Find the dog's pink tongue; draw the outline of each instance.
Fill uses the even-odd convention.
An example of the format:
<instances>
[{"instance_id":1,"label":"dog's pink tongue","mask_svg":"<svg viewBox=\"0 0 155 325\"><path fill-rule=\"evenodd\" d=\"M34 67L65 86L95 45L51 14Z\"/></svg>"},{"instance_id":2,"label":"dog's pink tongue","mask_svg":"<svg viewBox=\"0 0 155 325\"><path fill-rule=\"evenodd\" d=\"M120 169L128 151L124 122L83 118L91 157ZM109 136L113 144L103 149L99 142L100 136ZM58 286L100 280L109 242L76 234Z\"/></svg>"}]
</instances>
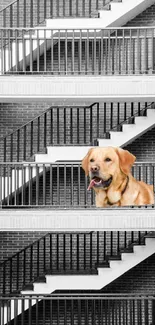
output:
<instances>
[{"instance_id":1,"label":"dog's pink tongue","mask_svg":"<svg viewBox=\"0 0 155 325\"><path fill-rule=\"evenodd\" d=\"M89 190L94 186L95 182L93 179L92 179L89 185L87 190Z\"/></svg>"}]
</instances>

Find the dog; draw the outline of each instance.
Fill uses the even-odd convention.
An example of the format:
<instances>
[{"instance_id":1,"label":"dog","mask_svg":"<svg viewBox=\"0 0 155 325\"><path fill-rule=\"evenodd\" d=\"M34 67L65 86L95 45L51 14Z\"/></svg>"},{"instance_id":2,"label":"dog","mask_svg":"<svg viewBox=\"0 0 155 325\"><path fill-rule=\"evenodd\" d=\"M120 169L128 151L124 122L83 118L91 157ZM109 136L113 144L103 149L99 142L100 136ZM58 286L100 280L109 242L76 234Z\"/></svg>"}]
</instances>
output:
<instances>
[{"instance_id":1,"label":"dog","mask_svg":"<svg viewBox=\"0 0 155 325\"><path fill-rule=\"evenodd\" d=\"M142 181L138 181L131 175L130 170L136 159L136 157L128 151L121 148L113 147L107 147L103 148L99 147L95 147L90 149L87 154L82 161L82 167L84 170L86 175L89 175L90 179L90 183L88 189L89 191L92 187L95 191L96 195L96 207L119 206L137 205L141 205L154 204L154 198L153 185L148 185Z\"/></svg>"}]
</instances>

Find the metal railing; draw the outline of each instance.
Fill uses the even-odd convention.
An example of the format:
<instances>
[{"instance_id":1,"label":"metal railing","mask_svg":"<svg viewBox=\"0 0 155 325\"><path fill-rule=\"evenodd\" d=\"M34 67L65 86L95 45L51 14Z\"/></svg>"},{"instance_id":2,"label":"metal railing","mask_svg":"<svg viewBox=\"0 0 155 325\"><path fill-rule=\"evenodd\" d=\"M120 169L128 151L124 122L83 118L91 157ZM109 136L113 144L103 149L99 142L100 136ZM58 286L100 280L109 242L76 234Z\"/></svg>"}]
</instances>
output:
<instances>
[{"instance_id":1,"label":"metal railing","mask_svg":"<svg viewBox=\"0 0 155 325\"><path fill-rule=\"evenodd\" d=\"M79 233L75 232L55 233L49 233L9 258L0 264L0 294L10 294L19 292L31 284L37 280L41 282L45 281L45 274L59 274L63 275L68 274L97 274L97 266L108 267L108 263L109 257L119 259L121 259L121 252L128 249L130 253L133 251L132 244L139 244L137 245L145 244L145 236L148 232L140 231L106 231L102 232L96 231L98 232L89 232Z\"/></svg>"},{"instance_id":2,"label":"metal railing","mask_svg":"<svg viewBox=\"0 0 155 325\"><path fill-rule=\"evenodd\" d=\"M49 206L56 208L61 207L86 207L95 206L95 195L93 190L87 192L89 181L81 167L79 162L76 163L63 162L59 163L0 163L0 199L2 206L8 207ZM132 168L132 174L137 180L141 180L149 184L155 185L155 163L143 163L137 162Z\"/></svg>"},{"instance_id":3,"label":"metal railing","mask_svg":"<svg viewBox=\"0 0 155 325\"><path fill-rule=\"evenodd\" d=\"M113 325L115 324L122 325L126 324L143 325L153 325L155 322L155 299L154 294L129 294L119 293L103 294L99 293L97 294L79 293L77 294L65 294L41 295L4 297L0 297L0 302L2 319L1 324L2 325L10 323L11 319L14 323L31 325L33 320L35 324L43 324L50 323L51 325L58 324L56 325L65 324L76 324L80 325L85 324L89 325L92 324L109 324Z\"/></svg>"},{"instance_id":4,"label":"metal railing","mask_svg":"<svg viewBox=\"0 0 155 325\"><path fill-rule=\"evenodd\" d=\"M62 146L66 145L68 146L72 145L76 146L92 146L97 143L96 139L108 137L108 132L114 128L121 132L122 123L133 123L135 116L147 115L147 109L152 108L153 104L137 102L139 103L103 103L105 104L94 103L90 106L77 106L51 107L35 118L24 125L20 128L0 139L0 147L1 153L0 162L16 162L25 161L33 157L37 153L44 152L47 146Z\"/></svg>"},{"instance_id":5,"label":"metal railing","mask_svg":"<svg viewBox=\"0 0 155 325\"><path fill-rule=\"evenodd\" d=\"M96 75L120 75L151 74L155 72L154 52L155 36L155 27L125 27L98 29L71 29L50 29L39 27L41 28L20 29L22 28L10 28L0 29L1 49L1 63L0 72L2 75L11 74L37 74L64 75L85 75L89 76Z\"/></svg>"},{"instance_id":6,"label":"metal railing","mask_svg":"<svg viewBox=\"0 0 155 325\"><path fill-rule=\"evenodd\" d=\"M10 4L6 7L0 11L0 25L3 27L34 27L40 24L46 20L44 19L55 18L72 17L70 18L78 17L93 17L98 16L98 10L102 10L104 6L110 2L110 0L94 0L96 1L88 0L75 1L71 0L27 0L15 0Z\"/></svg>"}]
</instances>

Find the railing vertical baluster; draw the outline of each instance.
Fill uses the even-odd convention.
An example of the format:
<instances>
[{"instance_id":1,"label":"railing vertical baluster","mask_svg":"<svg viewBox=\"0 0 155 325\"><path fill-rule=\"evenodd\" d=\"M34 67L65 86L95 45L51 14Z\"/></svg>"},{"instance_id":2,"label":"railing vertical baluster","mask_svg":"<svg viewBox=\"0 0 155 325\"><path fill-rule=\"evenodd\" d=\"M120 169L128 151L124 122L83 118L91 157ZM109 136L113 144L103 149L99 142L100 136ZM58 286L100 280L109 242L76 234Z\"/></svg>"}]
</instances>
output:
<instances>
[{"instance_id":1,"label":"railing vertical baluster","mask_svg":"<svg viewBox=\"0 0 155 325\"><path fill-rule=\"evenodd\" d=\"M9 205L10 196L9 195L9 185L10 171L10 167L8 164L7 169L7 205Z\"/></svg>"},{"instance_id":2,"label":"railing vertical baluster","mask_svg":"<svg viewBox=\"0 0 155 325\"><path fill-rule=\"evenodd\" d=\"M16 289L18 293L19 287L19 270L20 272L19 267L19 253L17 253L17 261L16 268L17 266L16 273L17 277L16 282Z\"/></svg>"},{"instance_id":3,"label":"railing vertical baluster","mask_svg":"<svg viewBox=\"0 0 155 325\"><path fill-rule=\"evenodd\" d=\"M96 112L97 118L97 138L101 137L100 136L100 114L99 103L97 103L97 114Z\"/></svg>"},{"instance_id":4,"label":"railing vertical baluster","mask_svg":"<svg viewBox=\"0 0 155 325\"><path fill-rule=\"evenodd\" d=\"M77 272L79 269L79 234L77 234L77 247L76 251L77 265Z\"/></svg>"},{"instance_id":5,"label":"railing vertical baluster","mask_svg":"<svg viewBox=\"0 0 155 325\"><path fill-rule=\"evenodd\" d=\"M28 164L28 204L30 207L31 203L31 164Z\"/></svg>"},{"instance_id":6,"label":"railing vertical baluster","mask_svg":"<svg viewBox=\"0 0 155 325\"><path fill-rule=\"evenodd\" d=\"M50 205L53 205L53 167L50 163Z\"/></svg>"},{"instance_id":7,"label":"railing vertical baluster","mask_svg":"<svg viewBox=\"0 0 155 325\"><path fill-rule=\"evenodd\" d=\"M147 31L148 30L144 29L144 69L143 69L145 73L148 71L148 50L147 35Z\"/></svg>"},{"instance_id":8,"label":"railing vertical baluster","mask_svg":"<svg viewBox=\"0 0 155 325\"><path fill-rule=\"evenodd\" d=\"M28 26L26 25L27 23L26 19L27 17L27 9L26 2L28 1L24 0L23 9L23 27L24 27Z\"/></svg>"},{"instance_id":9,"label":"railing vertical baluster","mask_svg":"<svg viewBox=\"0 0 155 325\"><path fill-rule=\"evenodd\" d=\"M63 237L63 269L65 272L66 268L66 235L64 232Z\"/></svg>"},{"instance_id":10,"label":"railing vertical baluster","mask_svg":"<svg viewBox=\"0 0 155 325\"><path fill-rule=\"evenodd\" d=\"M79 13L79 11L78 8L79 10L78 5L78 0L76 0L76 17L78 17Z\"/></svg>"},{"instance_id":11,"label":"railing vertical baluster","mask_svg":"<svg viewBox=\"0 0 155 325\"><path fill-rule=\"evenodd\" d=\"M120 103L117 103L117 125L119 125L120 121Z\"/></svg>"},{"instance_id":12,"label":"railing vertical baluster","mask_svg":"<svg viewBox=\"0 0 155 325\"><path fill-rule=\"evenodd\" d=\"M127 103L125 101L124 106L124 122L126 120L127 116Z\"/></svg>"},{"instance_id":13,"label":"railing vertical baluster","mask_svg":"<svg viewBox=\"0 0 155 325\"><path fill-rule=\"evenodd\" d=\"M73 164L71 164L71 206L75 205L74 204L74 179L73 168Z\"/></svg>"},{"instance_id":14,"label":"railing vertical baluster","mask_svg":"<svg viewBox=\"0 0 155 325\"><path fill-rule=\"evenodd\" d=\"M33 247L31 244L30 251L30 282L31 282L33 278L32 279L33 269Z\"/></svg>"},{"instance_id":15,"label":"railing vertical baluster","mask_svg":"<svg viewBox=\"0 0 155 325\"><path fill-rule=\"evenodd\" d=\"M46 12L46 8L47 10L46 5L46 0L44 0L44 21L47 17L48 19Z\"/></svg>"},{"instance_id":16,"label":"railing vertical baluster","mask_svg":"<svg viewBox=\"0 0 155 325\"><path fill-rule=\"evenodd\" d=\"M37 32L37 72L41 71L40 70L40 47L39 34L39 30L35 31Z\"/></svg>"},{"instance_id":17,"label":"railing vertical baluster","mask_svg":"<svg viewBox=\"0 0 155 325\"><path fill-rule=\"evenodd\" d=\"M75 45L74 34L75 33L73 28L73 34L72 39L71 43L72 41L72 56L71 63L72 65L71 70L73 75L74 73L74 65L75 61L74 63L75 57L75 53L74 49Z\"/></svg>"},{"instance_id":18,"label":"railing vertical baluster","mask_svg":"<svg viewBox=\"0 0 155 325\"><path fill-rule=\"evenodd\" d=\"M10 259L10 295L12 292L12 259Z\"/></svg>"},{"instance_id":19,"label":"railing vertical baluster","mask_svg":"<svg viewBox=\"0 0 155 325\"><path fill-rule=\"evenodd\" d=\"M87 126L86 121L86 112L87 108L85 106L84 111L84 122L83 120L84 126L84 143L85 145L87 141L86 136L86 132L87 134L86 129L86 124Z\"/></svg>"},{"instance_id":20,"label":"railing vertical baluster","mask_svg":"<svg viewBox=\"0 0 155 325\"><path fill-rule=\"evenodd\" d=\"M59 322L60 318L60 302L58 298L57 303L57 325L60 325L60 320Z\"/></svg>"},{"instance_id":21,"label":"railing vertical baluster","mask_svg":"<svg viewBox=\"0 0 155 325\"><path fill-rule=\"evenodd\" d=\"M90 107L90 143L92 146L93 138L93 118L92 105Z\"/></svg>"},{"instance_id":22,"label":"railing vertical baluster","mask_svg":"<svg viewBox=\"0 0 155 325\"><path fill-rule=\"evenodd\" d=\"M33 152L33 121L31 121L30 127L31 131L30 134L30 155L32 158Z\"/></svg>"},{"instance_id":23,"label":"railing vertical baluster","mask_svg":"<svg viewBox=\"0 0 155 325\"><path fill-rule=\"evenodd\" d=\"M83 0L82 3L82 17L85 17L85 0Z\"/></svg>"},{"instance_id":24,"label":"railing vertical baluster","mask_svg":"<svg viewBox=\"0 0 155 325\"><path fill-rule=\"evenodd\" d=\"M65 6L65 0L63 0L63 17L65 17L65 11L66 13Z\"/></svg>"},{"instance_id":25,"label":"railing vertical baluster","mask_svg":"<svg viewBox=\"0 0 155 325\"><path fill-rule=\"evenodd\" d=\"M17 19L17 23L16 27L19 27L19 16L20 18L19 11L19 0L17 0L17 17L16 15Z\"/></svg>"},{"instance_id":26,"label":"railing vertical baluster","mask_svg":"<svg viewBox=\"0 0 155 325\"><path fill-rule=\"evenodd\" d=\"M53 0L50 0L50 18L53 18Z\"/></svg>"},{"instance_id":27,"label":"railing vertical baluster","mask_svg":"<svg viewBox=\"0 0 155 325\"><path fill-rule=\"evenodd\" d=\"M87 30L87 34L86 45L86 50L85 48L86 54L86 65L85 63L86 67L86 74L90 73L89 72L89 30Z\"/></svg>"},{"instance_id":28,"label":"railing vertical baluster","mask_svg":"<svg viewBox=\"0 0 155 325\"><path fill-rule=\"evenodd\" d=\"M51 72L54 73L53 62L53 54L54 50L53 37L53 30L51 30Z\"/></svg>"},{"instance_id":29,"label":"railing vertical baluster","mask_svg":"<svg viewBox=\"0 0 155 325\"><path fill-rule=\"evenodd\" d=\"M5 31L1 30L1 74L5 73L4 72L4 59L3 61L4 55L4 41L3 43L4 32Z\"/></svg>"},{"instance_id":30,"label":"railing vertical baluster","mask_svg":"<svg viewBox=\"0 0 155 325\"><path fill-rule=\"evenodd\" d=\"M31 325L32 323L32 299L33 298L29 297L29 301L28 314L28 325Z\"/></svg>"},{"instance_id":31,"label":"railing vertical baluster","mask_svg":"<svg viewBox=\"0 0 155 325\"><path fill-rule=\"evenodd\" d=\"M111 231L110 234L110 255L113 256L113 231Z\"/></svg>"},{"instance_id":32,"label":"railing vertical baluster","mask_svg":"<svg viewBox=\"0 0 155 325\"><path fill-rule=\"evenodd\" d=\"M23 146L24 144L23 153L23 159L25 162L26 158L26 136L27 138L26 132L27 134L26 129L26 124L24 127L24 142Z\"/></svg>"},{"instance_id":33,"label":"railing vertical baluster","mask_svg":"<svg viewBox=\"0 0 155 325\"><path fill-rule=\"evenodd\" d=\"M5 296L6 290L6 262L4 262L3 267L3 283L2 281L3 285L3 293Z\"/></svg>"},{"instance_id":34,"label":"railing vertical baluster","mask_svg":"<svg viewBox=\"0 0 155 325\"><path fill-rule=\"evenodd\" d=\"M57 249L56 247L57 257L57 270L59 270L59 234L57 233L56 237L57 243L56 241Z\"/></svg>"},{"instance_id":35,"label":"railing vertical baluster","mask_svg":"<svg viewBox=\"0 0 155 325\"><path fill-rule=\"evenodd\" d=\"M45 113L44 116L44 146L46 149L47 141L47 113Z\"/></svg>"},{"instance_id":36,"label":"railing vertical baluster","mask_svg":"<svg viewBox=\"0 0 155 325\"><path fill-rule=\"evenodd\" d=\"M61 62L60 57L61 49L60 34L60 29L58 32L58 74L61 74Z\"/></svg>"},{"instance_id":37,"label":"railing vertical baluster","mask_svg":"<svg viewBox=\"0 0 155 325\"><path fill-rule=\"evenodd\" d=\"M37 152L39 152L40 148L40 115L37 119Z\"/></svg>"},{"instance_id":38,"label":"railing vertical baluster","mask_svg":"<svg viewBox=\"0 0 155 325\"><path fill-rule=\"evenodd\" d=\"M53 110L51 107L50 112L50 144L53 145Z\"/></svg>"},{"instance_id":39,"label":"railing vertical baluster","mask_svg":"<svg viewBox=\"0 0 155 325\"><path fill-rule=\"evenodd\" d=\"M59 116L59 108L57 108L57 144L61 143L60 142L59 135L59 123L60 125L59 121L60 123Z\"/></svg>"},{"instance_id":40,"label":"railing vertical baluster","mask_svg":"<svg viewBox=\"0 0 155 325\"><path fill-rule=\"evenodd\" d=\"M91 10L92 12L91 6L92 0L89 0L89 17L91 17Z\"/></svg>"},{"instance_id":41,"label":"railing vertical baluster","mask_svg":"<svg viewBox=\"0 0 155 325\"><path fill-rule=\"evenodd\" d=\"M80 135L79 134L79 127L80 123L79 118L79 108L77 108L77 144L79 144Z\"/></svg>"},{"instance_id":42,"label":"railing vertical baluster","mask_svg":"<svg viewBox=\"0 0 155 325\"><path fill-rule=\"evenodd\" d=\"M86 233L84 233L84 239L83 237L84 245L84 271L86 268L86 246L87 248L86 243Z\"/></svg>"},{"instance_id":43,"label":"railing vertical baluster","mask_svg":"<svg viewBox=\"0 0 155 325\"><path fill-rule=\"evenodd\" d=\"M78 325L81 325L81 300L78 299ZM93 323L92 322L92 324L93 324Z\"/></svg>"},{"instance_id":44,"label":"railing vertical baluster","mask_svg":"<svg viewBox=\"0 0 155 325\"><path fill-rule=\"evenodd\" d=\"M35 317L36 323L37 325L39 323L38 318L39 320L39 313L38 302L38 298L36 298L36 305L35 303L36 309L36 313Z\"/></svg>"},{"instance_id":45,"label":"railing vertical baluster","mask_svg":"<svg viewBox=\"0 0 155 325\"><path fill-rule=\"evenodd\" d=\"M39 25L40 19L40 0L37 0L37 25Z\"/></svg>"},{"instance_id":46,"label":"railing vertical baluster","mask_svg":"<svg viewBox=\"0 0 155 325\"><path fill-rule=\"evenodd\" d=\"M45 317L45 299L43 299L43 324L46 324Z\"/></svg>"},{"instance_id":47,"label":"railing vertical baluster","mask_svg":"<svg viewBox=\"0 0 155 325\"><path fill-rule=\"evenodd\" d=\"M70 111L70 143L73 144L73 109L71 106Z\"/></svg>"},{"instance_id":48,"label":"railing vertical baluster","mask_svg":"<svg viewBox=\"0 0 155 325\"><path fill-rule=\"evenodd\" d=\"M25 40L24 36L25 32L26 31L22 30L22 44L23 58L23 63L22 68L24 73L26 70L26 59L25 61L26 56L25 45ZM12 58L12 54L11 52L11 56ZM11 65L12 67L12 63L11 61Z\"/></svg>"},{"instance_id":49,"label":"railing vertical baluster","mask_svg":"<svg viewBox=\"0 0 155 325\"><path fill-rule=\"evenodd\" d=\"M98 249L100 249L100 245L99 241L100 237L99 234L100 236L99 231L97 231L97 264L99 264L99 259L100 255L99 254L100 250Z\"/></svg>"},{"instance_id":50,"label":"railing vertical baluster","mask_svg":"<svg viewBox=\"0 0 155 325\"><path fill-rule=\"evenodd\" d=\"M47 57L46 59L47 51L47 45L46 41L47 43L46 36L46 31L44 28L44 72L47 72Z\"/></svg>"},{"instance_id":51,"label":"railing vertical baluster","mask_svg":"<svg viewBox=\"0 0 155 325\"><path fill-rule=\"evenodd\" d=\"M124 248L128 247L127 246L127 232L125 230L124 235Z\"/></svg>"},{"instance_id":52,"label":"railing vertical baluster","mask_svg":"<svg viewBox=\"0 0 155 325\"><path fill-rule=\"evenodd\" d=\"M131 116L135 115L134 114L134 103L132 101L131 106Z\"/></svg>"},{"instance_id":53,"label":"railing vertical baluster","mask_svg":"<svg viewBox=\"0 0 155 325\"><path fill-rule=\"evenodd\" d=\"M103 249L104 255L104 261L106 258L106 231L104 231L104 245Z\"/></svg>"},{"instance_id":54,"label":"railing vertical baluster","mask_svg":"<svg viewBox=\"0 0 155 325\"><path fill-rule=\"evenodd\" d=\"M46 167L44 163L43 166L43 205L46 205Z\"/></svg>"},{"instance_id":55,"label":"railing vertical baluster","mask_svg":"<svg viewBox=\"0 0 155 325\"><path fill-rule=\"evenodd\" d=\"M30 30L30 72L33 72L33 45L32 32L34 31Z\"/></svg>"},{"instance_id":56,"label":"railing vertical baluster","mask_svg":"<svg viewBox=\"0 0 155 325\"><path fill-rule=\"evenodd\" d=\"M25 301L23 298L21 301L22 308L20 309L22 309L21 312L21 325L24 325L25 323L25 312L24 314L25 308ZM11 320L11 317L10 318Z\"/></svg>"},{"instance_id":57,"label":"railing vertical baluster","mask_svg":"<svg viewBox=\"0 0 155 325\"><path fill-rule=\"evenodd\" d=\"M17 180L17 167L15 164L14 173L14 204L16 207L17 203L17 194L16 196L17 188L17 184L16 186Z\"/></svg>"},{"instance_id":58,"label":"railing vertical baluster","mask_svg":"<svg viewBox=\"0 0 155 325\"><path fill-rule=\"evenodd\" d=\"M103 132L106 133L106 101L104 104L104 128Z\"/></svg>"},{"instance_id":59,"label":"railing vertical baluster","mask_svg":"<svg viewBox=\"0 0 155 325\"><path fill-rule=\"evenodd\" d=\"M70 270L72 270L72 254L73 250L72 252L72 245L73 247L72 242L72 236L73 236L71 232L70 234Z\"/></svg>"},{"instance_id":60,"label":"railing vertical baluster","mask_svg":"<svg viewBox=\"0 0 155 325\"><path fill-rule=\"evenodd\" d=\"M60 8L59 7L60 3L59 5L59 0L56 1L57 5L56 12L56 16L59 17L60 15L60 10L59 12Z\"/></svg>"},{"instance_id":61,"label":"railing vertical baluster","mask_svg":"<svg viewBox=\"0 0 155 325\"><path fill-rule=\"evenodd\" d=\"M53 244L52 243L52 235L50 232L50 269L52 272L52 260L53 256L52 251Z\"/></svg>"},{"instance_id":62,"label":"railing vertical baluster","mask_svg":"<svg viewBox=\"0 0 155 325\"><path fill-rule=\"evenodd\" d=\"M10 148L10 161L13 162L13 139L14 141L13 136L14 135L13 132L10 136L11 143L9 144L11 145Z\"/></svg>"},{"instance_id":63,"label":"railing vertical baluster","mask_svg":"<svg viewBox=\"0 0 155 325\"><path fill-rule=\"evenodd\" d=\"M85 317L85 324L89 324L89 322L88 318L89 320L88 315L88 301L86 298L85 303L85 313L84 311Z\"/></svg>"},{"instance_id":64,"label":"railing vertical baluster","mask_svg":"<svg viewBox=\"0 0 155 325\"><path fill-rule=\"evenodd\" d=\"M26 256L27 256L26 252L26 248L24 251L23 262L23 287L25 285L26 281L26 272L27 268L26 270L27 261Z\"/></svg>"},{"instance_id":65,"label":"railing vertical baluster","mask_svg":"<svg viewBox=\"0 0 155 325\"><path fill-rule=\"evenodd\" d=\"M102 76L103 72L103 60L105 55L103 53L103 30L101 30L101 39L100 54L100 73ZM105 69L106 71L106 68Z\"/></svg>"},{"instance_id":66,"label":"railing vertical baluster","mask_svg":"<svg viewBox=\"0 0 155 325\"><path fill-rule=\"evenodd\" d=\"M140 53L141 55L140 50L140 37L139 33L140 35L140 31L141 30L137 29L137 73L141 72L140 71L141 61L141 56Z\"/></svg>"},{"instance_id":67,"label":"railing vertical baluster","mask_svg":"<svg viewBox=\"0 0 155 325\"><path fill-rule=\"evenodd\" d=\"M66 129L67 131L66 122L66 107L64 107L63 111L64 115L63 119L64 123L64 144L66 144Z\"/></svg>"},{"instance_id":68,"label":"railing vertical baluster","mask_svg":"<svg viewBox=\"0 0 155 325\"><path fill-rule=\"evenodd\" d=\"M92 257L93 259L92 252L92 232L90 232L90 269L92 269Z\"/></svg>"},{"instance_id":69,"label":"railing vertical baluster","mask_svg":"<svg viewBox=\"0 0 155 325\"><path fill-rule=\"evenodd\" d=\"M30 0L30 27L33 28L33 0Z\"/></svg>"},{"instance_id":70,"label":"railing vertical baluster","mask_svg":"<svg viewBox=\"0 0 155 325\"><path fill-rule=\"evenodd\" d=\"M44 273L46 270L46 237L44 237L43 242L43 257L44 269Z\"/></svg>"},{"instance_id":71,"label":"railing vertical baluster","mask_svg":"<svg viewBox=\"0 0 155 325\"><path fill-rule=\"evenodd\" d=\"M66 174L66 164L64 164L64 205L65 207L67 202L66 201L66 194L67 190L66 185L66 177L67 179Z\"/></svg>"},{"instance_id":72,"label":"railing vertical baluster","mask_svg":"<svg viewBox=\"0 0 155 325\"><path fill-rule=\"evenodd\" d=\"M152 74L154 72L155 68L155 54L154 43L155 45L154 36L154 29L152 29L151 38L151 64Z\"/></svg>"},{"instance_id":73,"label":"railing vertical baluster","mask_svg":"<svg viewBox=\"0 0 155 325\"><path fill-rule=\"evenodd\" d=\"M111 55L111 37L110 39L111 30L108 30L108 47L107 45L108 49L107 47L108 51L108 59L107 57L108 61L108 69L107 73L109 71L110 74L111 72L111 62L110 61L111 57L110 53Z\"/></svg>"},{"instance_id":74,"label":"railing vertical baluster","mask_svg":"<svg viewBox=\"0 0 155 325\"><path fill-rule=\"evenodd\" d=\"M59 165L58 163L57 166L57 204L59 207L60 203L60 177L59 172L60 174Z\"/></svg>"},{"instance_id":75,"label":"railing vertical baluster","mask_svg":"<svg viewBox=\"0 0 155 325\"><path fill-rule=\"evenodd\" d=\"M144 299L144 311L145 325L148 325L149 324L149 320L148 307L148 300ZM131 307L130 308L131 310Z\"/></svg>"},{"instance_id":76,"label":"railing vertical baluster","mask_svg":"<svg viewBox=\"0 0 155 325\"><path fill-rule=\"evenodd\" d=\"M115 63L116 61L115 65L115 69L117 70L115 70L118 75L119 68L118 67L118 41L117 43L118 39L118 30L115 30ZM114 62L113 63L114 65Z\"/></svg>"},{"instance_id":77,"label":"railing vertical baluster","mask_svg":"<svg viewBox=\"0 0 155 325\"><path fill-rule=\"evenodd\" d=\"M37 277L39 277L40 273L40 242L38 239L37 246Z\"/></svg>"},{"instance_id":78,"label":"railing vertical baluster","mask_svg":"<svg viewBox=\"0 0 155 325\"><path fill-rule=\"evenodd\" d=\"M3 12L3 27L6 28L6 9L4 9Z\"/></svg>"},{"instance_id":79,"label":"railing vertical baluster","mask_svg":"<svg viewBox=\"0 0 155 325\"><path fill-rule=\"evenodd\" d=\"M80 29L80 35L78 43L78 66L79 74L81 74L82 70L81 72L82 68L81 70L82 58L82 32Z\"/></svg>"},{"instance_id":80,"label":"railing vertical baluster","mask_svg":"<svg viewBox=\"0 0 155 325\"><path fill-rule=\"evenodd\" d=\"M39 205L39 167L37 163L35 167L36 171L36 205Z\"/></svg>"},{"instance_id":81,"label":"railing vertical baluster","mask_svg":"<svg viewBox=\"0 0 155 325\"><path fill-rule=\"evenodd\" d=\"M122 71L124 75L125 71L125 31L123 28L122 33L122 48L123 46L122 51Z\"/></svg>"},{"instance_id":82,"label":"railing vertical baluster","mask_svg":"<svg viewBox=\"0 0 155 325\"><path fill-rule=\"evenodd\" d=\"M113 103L111 103L110 112L110 129L114 128L113 127Z\"/></svg>"},{"instance_id":83,"label":"railing vertical baluster","mask_svg":"<svg viewBox=\"0 0 155 325\"><path fill-rule=\"evenodd\" d=\"M120 248L120 233L121 232L117 231L117 254L119 254Z\"/></svg>"}]
</instances>

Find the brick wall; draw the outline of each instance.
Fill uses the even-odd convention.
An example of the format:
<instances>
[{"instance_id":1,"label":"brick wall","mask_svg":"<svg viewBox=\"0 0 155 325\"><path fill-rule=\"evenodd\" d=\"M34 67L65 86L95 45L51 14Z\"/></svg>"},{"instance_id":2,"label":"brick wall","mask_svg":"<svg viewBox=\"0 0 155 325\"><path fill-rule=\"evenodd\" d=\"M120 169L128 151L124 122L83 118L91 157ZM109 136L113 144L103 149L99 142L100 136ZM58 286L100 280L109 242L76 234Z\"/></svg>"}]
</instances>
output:
<instances>
[{"instance_id":1,"label":"brick wall","mask_svg":"<svg viewBox=\"0 0 155 325\"><path fill-rule=\"evenodd\" d=\"M0 263L1 263L24 248L31 244L36 240L40 238L46 234L43 232L0 232L0 248L1 246L0 253Z\"/></svg>"},{"instance_id":2,"label":"brick wall","mask_svg":"<svg viewBox=\"0 0 155 325\"><path fill-rule=\"evenodd\" d=\"M133 19L128 22L125 26L154 26L155 24L155 4L151 6L144 11Z\"/></svg>"}]
</instances>

